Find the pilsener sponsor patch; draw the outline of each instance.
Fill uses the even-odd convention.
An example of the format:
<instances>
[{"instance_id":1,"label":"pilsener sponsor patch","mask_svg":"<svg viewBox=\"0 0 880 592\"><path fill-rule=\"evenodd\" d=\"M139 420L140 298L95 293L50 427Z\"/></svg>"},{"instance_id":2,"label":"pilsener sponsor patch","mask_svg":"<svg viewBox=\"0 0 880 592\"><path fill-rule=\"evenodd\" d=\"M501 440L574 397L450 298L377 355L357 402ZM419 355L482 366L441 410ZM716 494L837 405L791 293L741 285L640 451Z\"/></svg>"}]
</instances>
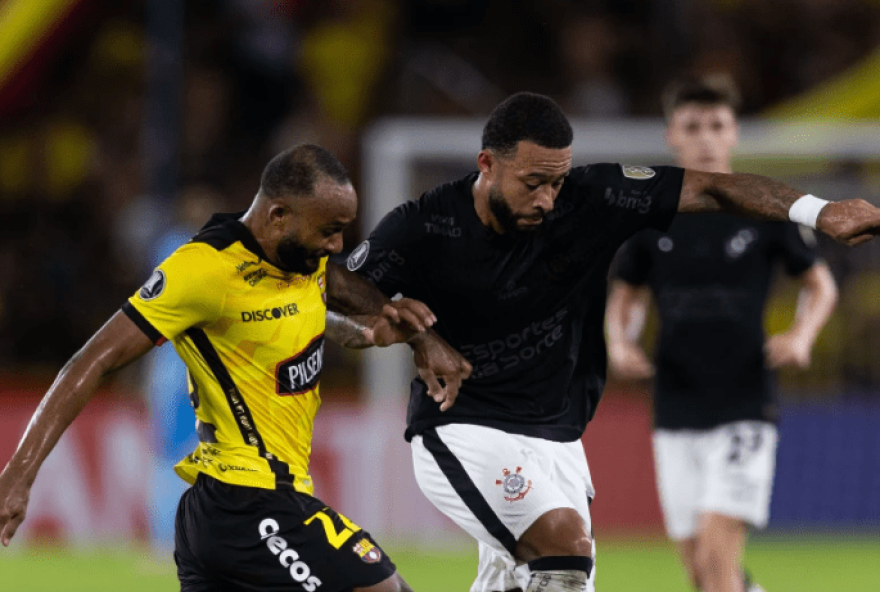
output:
<instances>
[{"instance_id":1,"label":"pilsener sponsor patch","mask_svg":"<svg viewBox=\"0 0 880 592\"><path fill-rule=\"evenodd\" d=\"M282 395L298 395L315 389L318 385L323 364L324 336L320 335L303 350L294 356L278 364L276 371L277 394Z\"/></svg>"}]
</instances>

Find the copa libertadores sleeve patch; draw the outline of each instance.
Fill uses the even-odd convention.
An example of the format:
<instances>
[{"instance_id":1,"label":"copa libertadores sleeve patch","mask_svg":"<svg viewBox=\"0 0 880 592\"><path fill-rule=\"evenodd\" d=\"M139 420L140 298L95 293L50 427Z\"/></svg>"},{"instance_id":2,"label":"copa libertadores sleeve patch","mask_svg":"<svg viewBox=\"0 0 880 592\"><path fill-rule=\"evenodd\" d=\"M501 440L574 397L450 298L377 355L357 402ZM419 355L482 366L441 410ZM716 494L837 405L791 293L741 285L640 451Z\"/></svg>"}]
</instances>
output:
<instances>
[{"instance_id":1,"label":"copa libertadores sleeve patch","mask_svg":"<svg viewBox=\"0 0 880 592\"><path fill-rule=\"evenodd\" d=\"M162 294L166 285L166 277L163 271L157 268L139 291L138 295L142 300L147 301L153 300Z\"/></svg>"},{"instance_id":2,"label":"copa libertadores sleeve patch","mask_svg":"<svg viewBox=\"0 0 880 592\"><path fill-rule=\"evenodd\" d=\"M346 266L349 271L354 271L360 268L367 259L370 249L370 244L368 240L365 240L352 251L347 260Z\"/></svg>"},{"instance_id":3,"label":"copa libertadores sleeve patch","mask_svg":"<svg viewBox=\"0 0 880 592\"><path fill-rule=\"evenodd\" d=\"M621 165L623 174L625 177L636 180L645 180L653 177L657 174L652 168L640 166L626 165Z\"/></svg>"}]
</instances>

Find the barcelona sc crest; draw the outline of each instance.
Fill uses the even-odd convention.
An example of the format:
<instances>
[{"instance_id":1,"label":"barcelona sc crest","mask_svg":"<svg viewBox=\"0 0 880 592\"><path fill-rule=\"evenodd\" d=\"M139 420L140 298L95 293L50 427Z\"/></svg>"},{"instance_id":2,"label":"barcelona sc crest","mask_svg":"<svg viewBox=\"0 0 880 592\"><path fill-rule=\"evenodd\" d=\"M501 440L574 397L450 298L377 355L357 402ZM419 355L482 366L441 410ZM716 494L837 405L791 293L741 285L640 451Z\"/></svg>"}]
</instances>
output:
<instances>
[{"instance_id":1,"label":"barcelona sc crest","mask_svg":"<svg viewBox=\"0 0 880 592\"><path fill-rule=\"evenodd\" d=\"M382 554L381 550L370 542L367 538L363 538L353 546L353 550L365 563L376 563L382 558Z\"/></svg>"},{"instance_id":2,"label":"barcelona sc crest","mask_svg":"<svg viewBox=\"0 0 880 592\"><path fill-rule=\"evenodd\" d=\"M502 486L505 500L511 503L523 499L532 488L532 481L524 478L521 474L522 468L518 466L514 473L506 468L502 469L503 479L496 479L496 485Z\"/></svg>"},{"instance_id":3,"label":"barcelona sc crest","mask_svg":"<svg viewBox=\"0 0 880 592\"><path fill-rule=\"evenodd\" d=\"M326 306L327 300L326 287L325 274L321 273L317 278L317 284L320 290L322 299Z\"/></svg>"}]
</instances>

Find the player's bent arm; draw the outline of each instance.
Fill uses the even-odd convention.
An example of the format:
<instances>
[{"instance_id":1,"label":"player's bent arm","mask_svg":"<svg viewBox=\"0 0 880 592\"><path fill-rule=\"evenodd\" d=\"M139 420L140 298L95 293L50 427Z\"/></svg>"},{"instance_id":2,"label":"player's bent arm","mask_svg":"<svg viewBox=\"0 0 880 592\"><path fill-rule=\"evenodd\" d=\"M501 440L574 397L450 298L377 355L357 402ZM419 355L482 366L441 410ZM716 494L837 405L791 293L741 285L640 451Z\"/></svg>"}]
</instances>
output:
<instances>
[{"instance_id":1,"label":"player's bent arm","mask_svg":"<svg viewBox=\"0 0 880 592\"><path fill-rule=\"evenodd\" d=\"M637 286L621 280L614 280L612 284L606 309L606 327L609 363L613 372L624 378L646 378L652 376L654 371L653 366L645 353L638 343L643 330L651 294L646 286Z\"/></svg>"},{"instance_id":2,"label":"player's bent arm","mask_svg":"<svg viewBox=\"0 0 880 592\"><path fill-rule=\"evenodd\" d=\"M390 330L407 332L405 340L413 350L414 360L420 375L428 386L428 394L441 405L440 410L444 411L454 404L462 381L470 375L472 368L469 362L434 331L429 328L437 321L428 307L419 301L405 298L393 303L372 284L358 275L328 261L327 268L327 309L348 316L366 315L393 321ZM380 335L374 326L373 340L379 345Z\"/></svg>"},{"instance_id":3,"label":"player's bent arm","mask_svg":"<svg viewBox=\"0 0 880 592\"><path fill-rule=\"evenodd\" d=\"M123 312L117 312L64 366L49 389L32 417L16 450L0 476L0 540L6 546L24 518L29 492L40 467L63 433L93 395L103 377L139 358L155 345Z\"/></svg>"},{"instance_id":4,"label":"player's bent arm","mask_svg":"<svg viewBox=\"0 0 880 592\"><path fill-rule=\"evenodd\" d=\"M810 364L812 347L819 333L832 313L837 301L837 287L828 266L820 262L813 265L800 276L802 284L794 321L788 332L770 337L765 347L767 359L770 367L795 366L806 369Z\"/></svg>"},{"instance_id":5,"label":"player's bent arm","mask_svg":"<svg viewBox=\"0 0 880 592\"><path fill-rule=\"evenodd\" d=\"M829 267L822 261L816 263L804 272L799 278L802 283L794 322L790 332L798 335L807 341L811 347L823 327L832 313L838 301L838 291L837 286Z\"/></svg>"},{"instance_id":6,"label":"player's bent arm","mask_svg":"<svg viewBox=\"0 0 880 592\"><path fill-rule=\"evenodd\" d=\"M329 260L326 267L327 283L327 309L347 316L356 315L380 315L383 305L390 300L374 285L357 274Z\"/></svg>"},{"instance_id":7,"label":"player's bent arm","mask_svg":"<svg viewBox=\"0 0 880 592\"><path fill-rule=\"evenodd\" d=\"M794 202L803 197L803 193L773 179L758 175L742 173L729 174L704 172L686 169L678 208L678 212L711 212L724 211L741 214L761 219L783 221L789 219L789 211ZM819 213L815 227L836 240L852 246L863 242L880 233L880 210L862 199L849 199L826 204Z\"/></svg>"},{"instance_id":8,"label":"player's bent arm","mask_svg":"<svg viewBox=\"0 0 880 592\"><path fill-rule=\"evenodd\" d=\"M417 333L424 331L437 321L431 310L421 301L405 298L397 302L392 302L374 285L360 276L332 262L327 263L327 305L328 311L340 313L348 317L357 317L377 319L384 318L396 324L399 330L405 331L407 326L412 330L404 339L391 341L391 343L406 341ZM383 345L377 341L376 345ZM373 323L367 323L370 327Z\"/></svg>"}]
</instances>

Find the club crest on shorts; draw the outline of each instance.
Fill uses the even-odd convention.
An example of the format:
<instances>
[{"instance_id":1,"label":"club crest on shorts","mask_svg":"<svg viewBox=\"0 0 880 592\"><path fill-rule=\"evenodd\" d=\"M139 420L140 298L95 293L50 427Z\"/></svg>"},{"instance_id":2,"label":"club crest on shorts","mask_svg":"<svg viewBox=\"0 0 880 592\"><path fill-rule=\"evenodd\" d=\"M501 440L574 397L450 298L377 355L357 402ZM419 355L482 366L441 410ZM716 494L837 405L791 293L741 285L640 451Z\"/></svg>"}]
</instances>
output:
<instances>
[{"instance_id":1,"label":"club crest on shorts","mask_svg":"<svg viewBox=\"0 0 880 592\"><path fill-rule=\"evenodd\" d=\"M505 468L501 471L505 478L496 480L496 485L502 486L505 500L511 503L523 499L532 488L532 481L524 478L521 474L522 468L518 466L514 473Z\"/></svg>"},{"instance_id":2,"label":"club crest on shorts","mask_svg":"<svg viewBox=\"0 0 880 592\"><path fill-rule=\"evenodd\" d=\"M655 176L656 172L652 169L648 167L628 165L621 165L623 174L626 177L631 179L642 180L649 179Z\"/></svg>"},{"instance_id":3,"label":"club crest on shorts","mask_svg":"<svg viewBox=\"0 0 880 592\"><path fill-rule=\"evenodd\" d=\"M145 301L153 300L162 294L165 288L166 282L166 277L164 273L161 269L156 269L147 282L143 285L139 291L140 298Z\"/></svg>"},{"instance_id":4,"label":"club crest on shorts","mask_svg":"<svg viewBox=\"0 0 880 592\"><path fill-rule=\"evenodd\" d=\"M370 542L367 538L363 538L352 547L352 549L365 563L376 563L381 559L382 555L381 550Z\"/></svg>"}]
</instances>

